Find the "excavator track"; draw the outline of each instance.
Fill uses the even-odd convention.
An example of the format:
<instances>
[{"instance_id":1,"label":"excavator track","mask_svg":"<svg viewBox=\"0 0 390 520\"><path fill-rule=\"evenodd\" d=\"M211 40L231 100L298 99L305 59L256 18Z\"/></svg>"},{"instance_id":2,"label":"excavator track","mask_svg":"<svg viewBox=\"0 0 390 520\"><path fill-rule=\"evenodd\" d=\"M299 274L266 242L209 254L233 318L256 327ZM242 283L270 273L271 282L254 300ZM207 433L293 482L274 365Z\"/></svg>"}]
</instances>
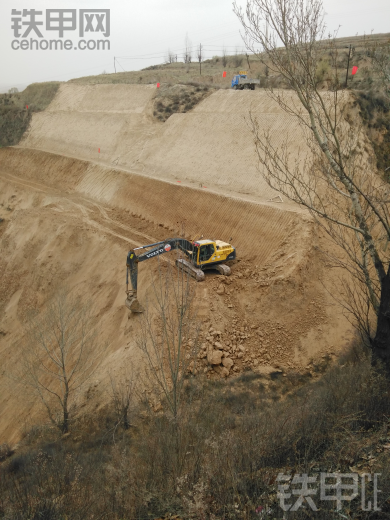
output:
<instances>
[{"instance_id":1,"label":"excavator track","mask_svg":"<svg viewBox=\"0 0 390 520\"><path fill-rule=\"evenodd\" d=\"M212 268L216 269L221 274L226 276L230 276L231 272L231 271L230 267L224 264L218 264L212 267Z\"/></svg>"},{"instance_id":2,"label":"excavator track","mask_svg":"<svg viewBox=\"0 0 390 520\"><path fill-rule=\"evenodd\" d=\"M188 273L198 281L203 281L205 277L205 275L203 271L202 270L195 267L189 262L184 259L177 259L176 262L177 267L181 268L184 271Z\"/></svg>"}]
</instances>

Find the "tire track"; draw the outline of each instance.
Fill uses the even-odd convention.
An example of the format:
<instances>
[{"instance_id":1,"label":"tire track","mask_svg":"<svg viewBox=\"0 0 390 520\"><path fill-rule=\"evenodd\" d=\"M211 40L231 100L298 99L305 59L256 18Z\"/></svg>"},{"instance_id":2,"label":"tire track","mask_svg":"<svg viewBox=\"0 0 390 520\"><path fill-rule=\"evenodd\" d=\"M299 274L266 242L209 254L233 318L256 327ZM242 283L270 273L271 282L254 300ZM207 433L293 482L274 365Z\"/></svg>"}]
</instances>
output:
<instances>
[{"instance_id":1,"label":"tire track","mask_svg":"<svg viewBox=\"0 0 390 520\"><path fill-rule=\"evenodd\" d=\"M147 242L156 242L157 239L138 230L128 225L122 223L109 217L105 208L100 204L89 200L84 197L78 197L73 194L69 194L55 188L34 181L26 180L21 181L19 178L12 174L0 172L0 178L7 182L9 182L25 188L31 189L47 195L53 195L65 200L77 208L82 215L83 222L98 230L132 244L138 247L143 245ZM108 227L103 225L91 217L90 213L94 211L91 207L98 211L105 222L139 237L146 239L142 243L127 236L117 233Z\"/></svg>"}]
</instances>

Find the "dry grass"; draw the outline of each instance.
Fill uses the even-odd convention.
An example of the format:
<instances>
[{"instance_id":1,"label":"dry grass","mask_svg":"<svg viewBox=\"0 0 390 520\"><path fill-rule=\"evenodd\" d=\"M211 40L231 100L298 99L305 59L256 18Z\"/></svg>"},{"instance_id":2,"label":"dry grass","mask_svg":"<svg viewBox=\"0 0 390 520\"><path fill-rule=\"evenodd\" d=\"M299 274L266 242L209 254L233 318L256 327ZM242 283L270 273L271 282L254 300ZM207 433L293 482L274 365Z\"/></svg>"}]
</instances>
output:
<instances>
[{"instance_id":1,"label":"dry grass","mask_svg":"<svg viewBox=\"0 0 390 520\"><path fill-rule=\"evenodd\" d=\"M81 84L114 84L118 83L139 84L151 84L159 82L163 84L186 84L194 82L219 88L230 88L232 77L244 68L250 77L260 79L262 87L268 84L279 88L285 86L279 77L258 61L255 56L249 56L249 64L245 55L226 56L226 65L223 57L219 56L206 60L202 63L202 75L199 74L199 64L194 62L188 65L180 62L175 63L154 65L140 71L119 71L115 74L101 74L96 76L80 77L70 81ZM372 73L370 64L367 58L365 47L367 42L367 37L359 36L336 39L338 54L338 65L340 69L340 82L344 81L350 43L354 48L354 53L349 67L356 65L360 68L358 73L350 84L350 88L361 89L367 89L371 85L375 84L376 79ZM382 44L388 42L390 38L390 33L386 34L374 34L369 37L369 41L373 44ZM327 57L324 52L322 70L318 70L319 80L326 69ZM225 79L221 76L224 70L228 73ZM121 64L126 68L126 61Z\"/></svg>"},{"instance_id":2,"label":"dry grass","mask_svg":"<svg viewBox=\"0 0 390 520\"><path fill-rule=\"evenodd\" d=\"M209 87L194 83L195 84L181 85L164 85L158 90L154 100L154 110L153 114L156 119L164 123L173 113L186 113L194 107L209 95L211 94L214 89L210 89Z\"/></svg>"},{"instance_id":3,"label":"dry grass","mask_svg":"<svg viewBox=\"0 0 390 520\"><path fill-rule=\"evenodd\" d=\"M249 372L234 380L209 382L189 377L187 382L186 402L176 422L163 410L155 413L144 403L134 416L130 430L121 429L115 422L113 413L109 409L93 417L80 419L79 426L70 437L61 438L41 429L25 439L23 448L4 463L1 468L0 501L4 517L10 520L24 518L157 518L177 514L184 518L256 518L255 509L260 506L273 508L273 518L283 518L283 512L277 503L275 478L279 472L318 475L320 471L381 473L379 503L384 515L374 518L386 518L390 511L388 500L390 493L388 418L390 413L389 386L383 374L372 370L366 354L355 349L354 355L344 358L343 363L329 368L315 381L304 382L311 376L291 374L286 377L268 378ZM359 511L360 503L350 503L350 518L369 519L373 513ZM312 518L329 519L334 503L321 503L322 509ZM309 510L302 509L289 518L311 518ZM30 516L23 516L27 510Z\"/></svg>"},{"instance_id":4,"label":"dry grass","mask_svg":"<svg viewBox=\"0 0 390 520\"><path fill-rule=\"evenodd\" d=\"M22 93L8 94L0 94L0 147L17 145L30 124L32 113L44 110L50 104L58 90L60 83L56 82L50 82L48 83L38 83L30 85Z\"/></svg>"}]
</instances>

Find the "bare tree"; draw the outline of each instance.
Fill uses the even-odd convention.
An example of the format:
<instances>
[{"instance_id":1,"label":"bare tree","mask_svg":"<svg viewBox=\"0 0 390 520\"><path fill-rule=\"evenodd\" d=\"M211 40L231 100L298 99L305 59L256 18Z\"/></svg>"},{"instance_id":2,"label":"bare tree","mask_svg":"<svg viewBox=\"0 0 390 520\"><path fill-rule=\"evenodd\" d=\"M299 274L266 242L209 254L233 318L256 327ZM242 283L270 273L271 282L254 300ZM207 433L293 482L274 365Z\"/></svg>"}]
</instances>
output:
<instances>
[{"instance_id":1,"label":"bare tree","mask_svg":"<svg viewBox=\"0 0 390 520\"><path fill-rule=\"evenodd\" d=\"M32 320L28 325L27 338L23 352L20 375L22 383L32 390L34 394L38 396L46 411L50 421L64 433L69 431L71 416L76 410L76 403L77 391L91 376L101 361L102 346L99 342L90 305L83 303L81 299L64 291L54 298L41 317Z\"/></svg>"},{"instance_id":2,"label":"bare tree","mask_svg":"<svg viewBox=\"0 0 390 520\"><path fill-rule=\"evenodd\" d=\"M169 48L167 54L166 59L166 63L170 64L171 63L175 63L173 62L177 61L177 57Z\"/></svg>"},{"instance_id":3,"label":"bare tree","mask_svg":"<svg viewBox=\"0 0 390 520\"><path fill-rule=\"evenodd\" d=\"M238 49L236 48L235 54L234 57L234 63L235 67L241 67L243 63L243 59L244 59L242 54L240 54Z\"/></svg>"},{"instance_id":4,"label":"bare tree","mask_svg":"<svg viewBox=\"0 0 390 520\"><path fill-rule=\"evenodd\" d=\"M118 423L122 424L123 428L127 431L131 425L130 415L135 401L136 386L137 378L133 370L125 367L119 376L115 377L110 373L111 394L114 410Z\"/></svg>"},{"instance_id":5,"label":"bare tree","mask_svg":"<svg viewBox=\"0 0 390 520\"><path fill-rule=\"evenodd\" d=\"M156 384L162 398L164 398L175 421L180 413L184 388L185 377L190 368L194 368L196 357L198 351L199 331L194 303L194 289L189 275L180 269L174 269L168 264L165 274L160 264L158 280L153 283L155 304L153 308L149 306L142 318L142 332L138 341L139 348L145 354L152 379Z\"/></svg>"},{"instance_id":6,"label":"bare tree","mask_svg":"<svg viewBox=\"0 0 390 520\"><path fill-rule=\"evenodd\" d=\"M347 303L352 312L357 312L362 298L369 307L369 313L364 309L359 313L367 317L365 325L374 360L381 359L390 370L390 252L387 246L390 239L389 186L376 175L374 163L364 149L364 138L361 126L348 110L349 94L340 90L337 66L337 45L330 35L325 41L324 11L321 0L247 0L245 11L234 3L234 10L244 29L246 46L271 70L282 78L290 90L280 91L268 89L268 93L299 126L308 151L293 159L287 138L281 146L275 144L269 132L261 130L253 113L250 118L262 175L271 187L307 209L341 248L337 263L352 274L358 297ZM332 64L327 80L328 89L320 91L317 75L318 64L326 51ZM374 318L374 328L369 324Z\"/></svg>"},{"instance_id":7,"label":"bare tree","mask_svg":"<svg viewBox=\"0 0 390 520\"><path fill-rule=\"evenodd\" d=\"M188 34L186 34L185 41L185 48L183 57L185 65L186 64L190 64L192 61L192 44L188 36Z\"/></svg>"},{"instance_id":8,"label":"bare tree","mask_svg":"<svg viewBox=\"0 0 390 520\"><path fill-rule=\"evenodd\" d=\"M227 52L225 47L223 47L222 54L222 63L223 67L226 67L227 65L228 60L227 56Z\"/></svg>"},{"instance_id":9,"label":"bare tree","mask_svg":"<svg viewBox=\"0 0 390 520\"><path fill-rule=\"evenodd\" d=\"M201 74L201 63L203 59L202 48L202 44L198 44L200 45L197 48L197 58L199 63L200 69L200 76Z\"/></svg>"}]
</instances>

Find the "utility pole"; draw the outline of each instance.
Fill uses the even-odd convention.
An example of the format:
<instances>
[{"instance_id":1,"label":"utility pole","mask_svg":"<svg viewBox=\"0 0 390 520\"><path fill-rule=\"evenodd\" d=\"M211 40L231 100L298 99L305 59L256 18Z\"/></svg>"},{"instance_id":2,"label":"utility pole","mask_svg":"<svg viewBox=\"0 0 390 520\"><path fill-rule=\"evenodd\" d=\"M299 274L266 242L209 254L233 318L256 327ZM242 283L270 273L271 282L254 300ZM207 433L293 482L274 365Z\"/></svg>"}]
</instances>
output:
<instances>
[{"instance_id":1,"label":"utility pole","mask_svg":"<svg viewBox=\"0 0 390 520\"><path fill-rule=\"evenodd\" d=\"M201 68L202 52L202 44L200 44L199 47L199 51L198 56L200 67L200 76L201 74Z\"/></svg>"},{"instance_id":2,"label":"utility pole","mask_svg":"<svg viewBox=\"0 0 390 520\"><path fill-rule=\"evenodd\" d=\"M116 74L116 60L114 56L114 68Z\"/></svg>"},{"instance_id":3,"label":"utility pole","mask_svg":"<svg viewBox=\"0 0 390 520\"><path fill-rule=\"evenodd\" d=\"M246 52L246 56L249 70L251 69L249 60L249 56Z\"/></svg>"},{"instance_id":4,"label":"utility pole","mask_svg":"<svg viewBox=\"0 0 390 520\"><path fill-rule=\"evenodd\" d=\"M348 77L349 66L350 60L352 47L350 43L349 47L348 58L347 64L346 79L345 86L347 89Z\"/></svg>"}]
</instances>

